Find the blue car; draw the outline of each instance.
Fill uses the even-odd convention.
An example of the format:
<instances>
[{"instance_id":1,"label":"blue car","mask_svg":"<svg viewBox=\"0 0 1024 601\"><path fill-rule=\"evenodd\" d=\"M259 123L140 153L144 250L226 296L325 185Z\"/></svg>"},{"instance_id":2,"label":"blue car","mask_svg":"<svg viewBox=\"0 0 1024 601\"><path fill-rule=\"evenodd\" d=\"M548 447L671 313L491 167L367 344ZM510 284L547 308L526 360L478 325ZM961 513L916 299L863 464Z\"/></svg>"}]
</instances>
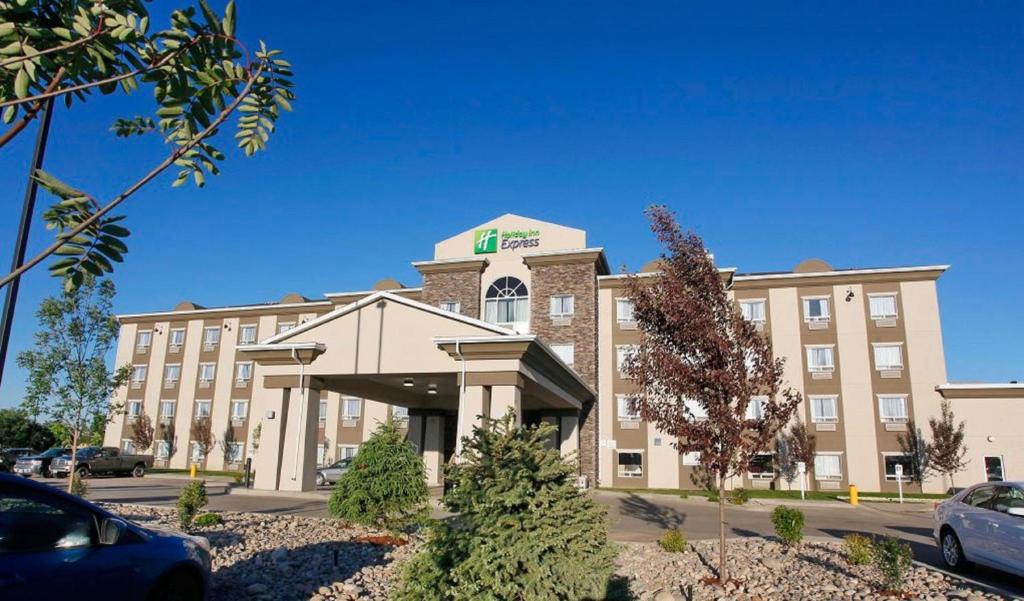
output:
<instances>
[{"instance_id":1,"label":"blue car","mask_svg":"<svg viewBox=\"0 0 1024 601\"><path fill-rule=\"evenodd\" d=\"M41 483L0 472L0 599L7 601L54 599L85 599L159 601L203 601L209 599L211 562L208 541L200 537L142 527L118 517L88 502Z\"/></svg>"}]
</instances>

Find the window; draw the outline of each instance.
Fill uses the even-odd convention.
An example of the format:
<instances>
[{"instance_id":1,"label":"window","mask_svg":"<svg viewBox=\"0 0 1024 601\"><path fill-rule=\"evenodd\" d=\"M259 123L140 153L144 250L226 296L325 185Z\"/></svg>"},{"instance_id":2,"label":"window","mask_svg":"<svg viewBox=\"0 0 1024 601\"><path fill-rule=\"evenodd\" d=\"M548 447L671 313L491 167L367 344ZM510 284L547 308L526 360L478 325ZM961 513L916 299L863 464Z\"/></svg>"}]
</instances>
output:
<instances>
[{"instance_id":1,"label":"window","mask_svg":"<svg viewBox=\"0 0 1024 601\"><path fill-rule=\"evenodd\" d=\"M841 456L838 454L815 454L814 459L814 474L815 480L842 480L841 463Z\"/></svg>"},{"instance_id":2,"label":"window","mask_svg":"<svg viewBox=\"0 0 1024 601\"><path fill-rule=\"evenodd\" d=\"M236 364L236 379L240 382L246 382L251 381L253 365L251 362L241 362Z\"/></svg>"},{"instance_id":3,"label":"window","mask_svg":"<svg viewBox=\"0 0 1024 601\"><path fill-rule=\"evenodd\" d=\"M551 347L552 351L567 365L571 367L574 365L574 345L570 343L568 344L552 344Z\"/></svg>"},{"instance_id":4,"label":"window","mask_svg":"<svg viewBox=\"0 0 1024 601\"><path fill-rule=\"evenodd\" d=\"M762 299L744 300L739 302L742 315L745 320L756 323L761 323L765 321L765 301Z\"/></svg>"},{"instance_id":5,"label":"window","mask_svg":"<svg viewBox=\"0 0 1024 601\"><path fill-rule=\"evenodd\" d=\"M991 508L995 511L1002 513L1009 514L1011 509L1024 509L1024 493L1021 489L1008 486L998 486L997 493L991 504Z\"/></svg>"},{"instance_id":6,"label":"window","mask_svg":"<svg viewBox=\"0 0 1024 601\"><path fill-rule=\"evenodd\" d=\"M875 320L882 319L893 319L897 317L897 307L895 294L873 294L868 297L871 318Z\"/></svg>"},{"instance_id":7,"label":"window","mask_svg":"<svg viewBox=\"0 0 1024 601\"><path fill-rule=\"evenodd\" d=\"M456 301L443 301L438 305L442 310L454 313L461 313L461 304Z\"/></svg>"},{"instance_id":8,"label":"window","mask_svg":"<svg viewBox=\"0 0 1024 601\"><path fill-rule=\"evenodd\" d=\"M748 469L751 479L756 480L773 480L775 477L773 462L773 455L766 453L762 453L754 456L751 460Z\"/></svg>"},{"instance_id":9,"label":"window","mask_svg":"<svg viewBox=\"0 0 1024 601\"><path fill-rule=\"evenodd\" d=\"M239 338L239 344L244 345L254 344L256 342L257 328L256 324L240 325Z\"/></svg>"},{"instance_id":10,"label":"window","mask_svg":"<svg viewBox=\"0 0 1024 601\"><path fill-rule=\"evenodd\" d=\"M92 513L54 497L38 496L33 492L21 491L14 487L8 487L0 491L0 513L3 517L4 532L0 539L0 558L9 553L24 553L86 547L95 543L95 519ZM46 561L41 559L25 559L21 561ZM17 565L19 559L16 555L12 562ZM74 558L63 558L64 562Z\"/></svg>"},{"instance_id":11,"label":"window","mask_svg":"<svg viewBox=\"0 0 1024 601\"><path fill-rule=\"evenodd\" d=\"M527 288L523 282L516 278L508 276L497 279L488 289L485 296L485 321L499 325L506 326L519 331L524 331L528 328L529 316L529 301Z\"/></svg>"},{"instance_id":12,"label":"window","mask_svg":"<svg viewBox=\"0 0 1024 601\"><path fill-rule=\"evenodd\" d=\"M805 297L803 300L804 314L804 320L809 322L814 321L828 321L830 317L829 310L829 301L828 297Z\"/></svg>"},{"instance_id":13,"label":"window","mask_svg":"<svg viewBox=\"0 0 1024 601\"><path fill-rule=\"evenodd\" d=\"M751 398L748 404L747 404L745 417L749 420L761 420L764 416L764 409L768 399L767 397L760 396Z\"/></svg>"},{"instance_id":14,"label":"window","mask_svg":"<svg viewBox=\"0 0 1024 601\"><path fill-rule=\"evenodd\" d=\"M122 454L129 455L134 454L134 443L130 438L122 440L121 450Z\"/></svg>"},{"instance_id":15,"label":"window","mask_svg":"<svg viewBox=\"0 0 1024 601\"><path fill-rule=\"evenodd\" d=\"M891 423L902 423L908 421L907 403L907 399L905 395L879 395L878 397L880 418L882 422Z\"/></svg>"},{"instance_id":16,"label":"window","mask_svg":"<svg viewBox=\"0 0 1024 601\"><path fill-rule=\"evenodd\" d=\"M699 401L692 399L684 399L684 406L688 411L691 417L695 420L702 420L707 419L708 415L706 409Z\"/></svg>"},{"instance_id":17,"label":"window","mask_svg":"<svg viewBox=\"0 0 1024 601\"><path fill-rule=\"evenodd\" d=\"M133 384L140 384L145 381L147 373L147 366L137 365L133 367L131 379Z\"/></svg>"},{"instance_id":18,"label":"window","mask_svg":"<svg viewBox=\"0 0 1024 601\"><path fill-rule=\"evenodd\" d=\"M158 440L155 444L155 458L160 459L165 459L169 458L170 454L170 447L171 449L170 441L166 440Z\"/></svg>"},{"instance_id":19,"label":"window","mask_svg":"<svg viewBox=\"0 0 1024 601\"><path fill-rule=\"evenodd\" d=\"M220 327L214 326L209 327L205 327L203 337L204 347L211 347L217 345L220 339Z\"/></svg>"},{"instance_id":20,"label":"window","mask_svg":"<svg viewBox=\"0 0 1024 601\"><path fill-rule=\"evenodd\" d=\"M833 423L838 422L837 400L837 396L809 396L811 412L811 418L813 423Z\"/></svg>"},{"instance_id":21,"label":"window","mask_svg":"<svg viewBox=\"0 0 1024 601\"><path fill-rule=\"evenodd\" d=\"M685 466L696 466L700 465L700 452L696 451L686 452L682 454L682 464Z\"/></svg>"},{"instance_id":22,"label":"window","mask_svg":"<svg viewBox=\"0 0 1024 601\"><path fill-rule=\"evenodd\" d=\"M408 420L409 416L409 409L406 407L396 406L392 406L392 418L397 421L401 421Z\"/></svg>"},{"instance_id":23,"label":"window","mask_svg":"<svg viewBox=\"0 0 1024 601\"><path fill-rule=\"evenodd\" d=\"M277 333L282 334L291 330L295 327L295 322L285 322L283 323L279 323L277 327Z\"/></svg>"},{"instance_id":24,"label":"window","mask_svg":"<svg viewBox=\"0 0 1024 601\"><path fill-rule=\"evenodd\" d=\"M326 455L327 449L326 445L321 444L317 446L317 466L322 466L326 465Z\"/></svg>"},{"instance_id":25,"label":"window","mask_svg":"<svg viewBox=\"0 0 1024 601\"><path fill-rule=\"evenodd\" d=\"M195 419L204 418L209 418L211 414L211 401L207 400L200 401L195 401Z\"/></svg>"},{"instance_id":26,"label":"window","mask_svg":"<svg viewBox=\"0 0 1024 601\"><path fill-rule=\"evenodd\" d=\"M834 370L834 365L833 348L830 346L810 346L806 348L807 358L808 370L812 372L830 372Z\"/></svg>"},{"instance_id":27,"label":"window","mask_svg":"<svg viewBox=\"0 0 1024 601\"><path fill-rule=\"evenodd\" d=\"M176 402L173 400L164 400L160 402L159 411L159 418L172 418L175 413L175 408Z\"/></svg>"},{"instance_id":28,"label":"window","mask_svg":"<svg viewBox=\"0 0 1024 601\"><path fill-rule=\"evenodd\" d=\"M1000 482L1004 481L1004 475L1003 460L1002 456L984 456L984 461L986 476L986 480L990 482Z\"/></svg>"},{"instance_id":29,"label":"window","mask_svg":"<svg viewBox=\"0 0 1024 601\"><path fill-rule=\"evenodd\" d=\"M171 329L169 333L169 344L173 347L180 347L184 344L185 330L183 329Z\"/></svg>"},{"instance_id":30,"label":"window","mask_svg":"<svg viewBox=\"0 0 1024 601\"><path fill-rule=\"evenodd\" d=\"M896 480L896 466L901 464L903 472L902 477L903 481L909 481L914 472L913 460L909 455L895 454L884 456L885 476L886 480Z\"/></svg>"},{"instance_id":31,"label":"window","mask_svg":"<svg viewBox=\"0 0 1024 601\"><path fill-rule=\"evenodd\" d=\"M638 347L635 345L621 345L616 347L616 365L621 375L626 359L636 352Z\"/></svg>"},{"instance_id":32,"label":"window","mask_svg":"<svg viewBox=\"0 0 1024 601\"><path fill-rule=\"evenodd\" d=\"M643 477L643 468L642 453L637 451L620 451L618 454L618 476L623 477Z\"/></svg>"},{"instance_id":33,"label":"window","mask_svg":"<svg viewBox=\"0 0 1024 601\"><path fill-rule=\"evenodd\" d=\"M571 317L574 313L574 295L555 295L550 297L550 315L553 317Z\"/></svg>"},{"instance_id":34,"label":"window","mask_svg":"<svg viewBox=\"0 0 1024 601\"><path fill-rule=\"evenodd\" d=\"M201 363L199 366L199 378L201 382L209 382L214 381L216 364L212 363Z\"/></svg>"},{"instance_id":35,"label":"window","mask_svg":"<svg viewBox=\"0 0 1024 601\"><path fill-rule=\"evenodd\" d=\"M226 457L228 463L240 463L244 455L245 442L232 442L227 444Z\"/></svg>"},{"instance_id":36,"label":"window","mask_svg":"<svg viewBox=\"0 0 1024 601\"><path fill-rule=\"evenodd\" d=\"M137 352L146 352L151 345L152 337L152 330L143 330L138 332L136 342Z\"/></svg>"},{"instance_id":37,"label":"window","mask_svg":"<svg viewBox=\"0 0 1024 601\"><path fill-rule=\"evenodd\" d=\"M129 401L127 404L127 408L126 413L129 418L137 418L141 413L141 408L142 404L141 401L134 400L136 401Z\"/></svg>"},{"instance_id":38,"label":"window","mask_svg":"<svg viewBox=\"0 0 1024 601\"><path fill-rule=\"evenodd\" d=\"M616 311L617 321L621 323L624 322L635 322L634 309L634 302L630 299L624 298L616 299Z\"/></svg>"},{"instance_id":39,"label":"window","mask_svg":"<svg viewBox=\"0 0 1024 601\"><path fill-rule=\"evenodd\" d=\"M191 451L190 455L193 462L201 462L204 457L202 450L202 446L197 442L192 442L190 445Z\"/></svg>"},{"instance_id":40,"label":"window","mask_svg":"<svg viewBox=\"0 0 1024 601\"><path fill-rule=\"evenodd\" d=\"M237 400L231 402L231 418L234 420L244 420L247 416L247 412L248 402L244 400Z\"/></svg>"},{"instance_id":41,"label":"window","mask_svg":"<svg viewBox=\"0 0 1024 601\"><path fill-rule=\"evenodd\" d=\"M342 405L342 419L349 420L356 420L360 418L362 400L358 398L344 397Z\"/></svg>"},{"instance_id":42,"label":"window","mask_svg":"<svg viewBox=\"0 0 1024 601\"><path fill-rule=\"evenodd\" d=\"M180 378L180 364L169 364L165 366L164 373L164 378L165 382L172 385L178 382Z\"/></svg>"},{"instance_id":43,"label":"window","mask_svg":"<svg viewBox=\"0 0 1024 601\"><path fill-rule=\"evenodd\" d=\"M876 370L901 370L903 367L901 345L897 344L873 344L874 358Z\"/></svg>"},{"instance_id":44,"label":"window","mask_svg":"<svg viewBox=\"0 0 1024 601\"><path fill-rule=\"evenodd\" d=\"M351 459L356 455L358 451L358 446L352 445L338 445L338 460Z\"/></svg>"},{"instance_id":45,"label":"window","mask_svg":"<svg viewBox=\"0 0 1024 601\"><path fill-rule=\"evenodd\" d=\"M631 396L619 394L615 396L617 400L618 418L621 421L635 421L640 420L640 415L639 404L636 398Z\"/></svg>"},{"instance_id":46,"label":"window","mask_svg":"<svg viewBox=\"0 0 1024 601\"><path fill-rule=\"evenodd\" d=\"M320 400L319 403L318 414L318 418L320 422L326 422L327 418L327 414L328 404L326 400Z\"/></svg>"}]
</instances>

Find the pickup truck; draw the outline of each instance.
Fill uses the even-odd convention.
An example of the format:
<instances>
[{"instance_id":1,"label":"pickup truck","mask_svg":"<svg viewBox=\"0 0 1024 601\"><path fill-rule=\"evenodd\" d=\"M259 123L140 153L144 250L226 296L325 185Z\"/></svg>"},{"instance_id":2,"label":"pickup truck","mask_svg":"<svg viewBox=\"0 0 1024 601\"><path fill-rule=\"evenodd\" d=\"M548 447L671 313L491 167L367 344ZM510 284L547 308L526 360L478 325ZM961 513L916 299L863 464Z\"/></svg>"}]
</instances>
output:
<instances>
[{"instance_id":1,"label":"pickup truck","mask_svg":"<svg viewBox=\"0 0 1024 601\"><path fill-rule=\"evenodd\" d=\"M153 466L153 455L122 454L117 447L86 447L78 449L76 456L76 471L80 477L85 478L93 474L106 474L123 475L130 474L135 477L140 477L144 476L146 468ZM50 472L55 477L66 477L71 468L71 453L54 459L50 465Z\"/></svg>"}]
</instances>

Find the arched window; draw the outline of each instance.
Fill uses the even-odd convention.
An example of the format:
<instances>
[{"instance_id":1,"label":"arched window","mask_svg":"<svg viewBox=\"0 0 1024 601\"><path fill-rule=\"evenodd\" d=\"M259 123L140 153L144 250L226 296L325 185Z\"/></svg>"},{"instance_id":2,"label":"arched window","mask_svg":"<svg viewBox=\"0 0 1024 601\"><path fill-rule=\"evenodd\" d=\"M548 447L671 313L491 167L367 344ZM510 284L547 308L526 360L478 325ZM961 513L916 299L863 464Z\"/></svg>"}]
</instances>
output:
<instances>
[{"instance_id":1,"label":"arched window","mask_svg":"<svg viewBox=\"0 0 1024 601\"><path fill-rule=\"evenodd\" d=\"M528 329L529 315L529 301L527 287L522 281L514 277L508 276L499 278L489 286L485 296L485 320L491 323L511 328L519 332L524 332Z\"/></svg>"}]
</instances>

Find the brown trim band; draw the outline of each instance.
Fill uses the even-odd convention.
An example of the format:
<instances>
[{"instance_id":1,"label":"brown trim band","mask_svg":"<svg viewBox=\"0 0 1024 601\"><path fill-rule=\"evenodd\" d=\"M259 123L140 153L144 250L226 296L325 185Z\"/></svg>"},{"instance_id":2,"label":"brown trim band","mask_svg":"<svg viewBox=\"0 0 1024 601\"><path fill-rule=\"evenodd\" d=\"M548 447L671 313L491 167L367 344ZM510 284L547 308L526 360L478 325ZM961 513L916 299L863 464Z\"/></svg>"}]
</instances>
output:
<instances>
[{"instance_id":1,"label":"brown trim band","mask_svg":"<svg viewBox=\"0 0 1024 601\"><path fill-rule=\"evenodd\" d=\"M1024 402L1024 387L1009 385L1004 387L950 388L936 387L936 389L945 399L1011 399L1016 398Z\"/></svg>"},{"instance_id":2,"label":"brown trim band","mask_svg":"<svg viewBox=\"0 0 1024 601\"><path fill-rule=\"evenodd\" d=\"M295 388L299 387L298 375L266 375L263 380L263 387L267 389L276 389ZM307 388L324 390L325 384L321 378L314 376L304 376L302 385Z\"/></svg>"},{"instance_id":3,"label":"brown trim band","mask_svg":"<svg viewBox=\"0 0 1024 601\"><path fill-rule=\"evenodd\" d=\"M525 380L520 372L514 371L493 371L489 372L466 372L466 386L516 386L522 388L525 384ZM461 383L461 374L457 374L457 382Z\"/></svg>"},{"instance_id":4,"label":"brown trim band","mask_svg":"<svg viewBox=\"0 0 1024 601\"><path fill-rule=\"evenodd\" d=\"M486 258L432 262L426 261L413 263L413 266L422 274L458 272L463 272L470 271L480 273L484 271L489 262Z\"/></svg>"}]
</instances>

